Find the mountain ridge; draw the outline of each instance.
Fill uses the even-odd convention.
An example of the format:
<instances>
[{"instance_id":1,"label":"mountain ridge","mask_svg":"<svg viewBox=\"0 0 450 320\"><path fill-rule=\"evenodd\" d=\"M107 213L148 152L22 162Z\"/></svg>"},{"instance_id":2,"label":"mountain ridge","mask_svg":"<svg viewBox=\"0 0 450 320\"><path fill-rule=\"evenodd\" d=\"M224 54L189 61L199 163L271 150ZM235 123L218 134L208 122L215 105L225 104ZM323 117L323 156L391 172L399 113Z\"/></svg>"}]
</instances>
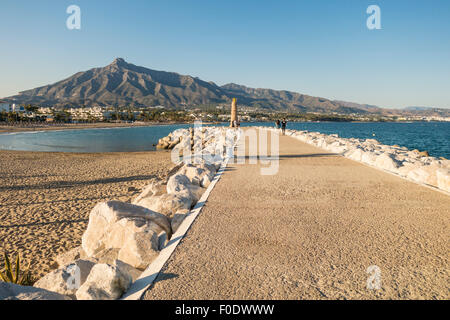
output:
<instances>
[{"instance_id":1,"label":"mountain ridge","mask_svg":"<svg viewBox=\"0 0 450 320\"><path fill-rule=\"evenodd\" d=\"M376 106L317 97L291 91L248 87L234 83L230 83L220 86L211 81L207 82L198 78L173 72L159 71L136 65L127 62L121 58L116 58L113 62L104 67L99 67L79 72L63 80L47 85L28 90L22 91L17 95L1 99L8 102L26 104L37 104L45 106L90 106L94 105L107 106L125 106L129 105L142 106L153 106L160 105L170 108L193 107L199 105L229 103L234 96L238 99L239 104L266 110L275 111L334 113L346 114L355 113L361 114L380 113L386 110Z\"/></svg>"}]
</instances>

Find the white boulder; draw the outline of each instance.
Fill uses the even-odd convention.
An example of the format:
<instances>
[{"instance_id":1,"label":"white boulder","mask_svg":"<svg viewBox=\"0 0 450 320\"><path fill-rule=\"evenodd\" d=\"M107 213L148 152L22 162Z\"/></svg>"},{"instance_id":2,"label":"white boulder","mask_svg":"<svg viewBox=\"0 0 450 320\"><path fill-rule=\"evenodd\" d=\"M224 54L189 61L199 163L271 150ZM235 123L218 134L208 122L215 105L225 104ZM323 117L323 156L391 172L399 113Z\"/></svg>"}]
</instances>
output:
<instances>
[{"instance_id":1,"label":"white boulder","mask_svg":"<svg viewBox=\"0 0 450 320\"><path fill-rule=\"evenodd\" d=\"M349 158L356 161L361 161L362 157L364 153L362 149L358 148L357 148L353 150L349 150L346 155Z\"/></svg>"},{"instance_id":2,"label":"white boulder","mask_svg":"<svg viewBox=\"0 0 450 320\"><path fill-rule=\"evenodd\" d=\"M134 225L128 223L118 227L118 228L112 232L112 238L116 236L115 241L112 245L114 247L120 247L118 254L118 259L138 269L144 269L156 258L159 253L159 238L162 230L157 230L157 226L143 225L144 226Z\"/></svg>"},{"instance_id":3,"label":"white boulder","mask_svg":"<svg viewBox=\"0 0 450 320\"><path fill-rule=\"evenodd\" d=\"M180 210L176 212L171 220L171 223L172 231L175 233L186 217L189 215L190 211L185 209L184 210Z\"/></svg>"},{"instance_id":4,"label":"white boulder","mask_svg":"<svg viewBox=\"0 0 450 320\"><path fill-rule=\"evenodd\" d=\"M108 264L116 266L131 276L133 281L134 281L139 277L142 272L134 267L118 259L120 249L116 248L112 248L110 249L106 249L96 254L94 257L90 258L90 260L96 263Z\"/></svg>"},{"instance_id":5,"label":"white boulder","mask_svg":"<svg viewBox=\"0 0 450 320\"><path fill-rule=\"evenodd\" d=\"M199 200L204 190L202 187L192 184L188 177L186 175L178 173L169 178L167 185L167 193L172 194L176 194L184 198L192 199L193 204Z\"/></svg>"},{"instance_id":6,"label":"white boulder","mask_svg":"<svg viewBox=\"0 0 450 320\"><path fill-rule=\"evenodd\" d=\"M130 275L126 273L116 266L114 266L107 264L96 264L92 269L88 277L81 287L77 290L76 294L77 300L114 300L119 298L124 294L131 284L132 279Z\"/></svg>"},{"instance_id":7,"label":"white boulder","mask_svg":"<svg viewBox=\"0 0 450 320\"><path fill-rule=\"evenodd\" d=\"M430 171L425 168L421 166L420 166L408 172L407 177L407 178L419 183L427 183L433 185L433 183L429 183L431 177L430 176Z\"/></svg>"},{"instance_id":8,"label":"white boulder","mask_svg":"<svg viewBox=\"0 0 450 320\"><path fill-rule=\"evenodd\" d=\"M203 163L201 164L186 164L180 169L178 173L184 175L189 179L192 184L197 185L207 188L215 175L215 167Z\"/></svg>"},{"instance_id":9,"label":"white boulder","mask_svg":"<svg viewBox=\"0 0 450 320\"><path fill-rule=\"evenodd\" d=\"M383 153L377 157L375 161L374 165L385 170L392 172L396 172L399 165L398 163L393 156L393 155L385 153Z\"/></svg>"},{"instance_id":10,"label":"white boulder","mask_svg":"<svg viewBox=\"0 0 450 320\"><path fill-rule=\"evenodd\" d=\"M437 183L438 188L448 192L450 192L450 169L445 169L441 168L443 169L439 169L436 171Z\"/></svg>"},{"instance_id":11,"label":"white boulder","mask_svg":"<svg viewBox=\"0 0 450 320\"><path fill-rule=\"evenodd\" d=\"M153 181L153 182L145 187L139 196L134 199L132 203L135 204L139 203L140 200L144 198L152 196L157 196L161 195L165 193L166 186L161 182L163 181Z\"/></svg>"},{"instance_id":12,"label":"white boulder","mask_svg":"<svg viewBox=\"0 0 450 320\"><path fill-rule=\"evenodd\" d=\"M39 288L28 286L23 286L6 282L0 281L0 300L71 300L71 298L58 293Z\"/></svg>"},{"instance_id":13,"label":"white boulder","mask_svg":"<svg viewBox=\"0 0 450 320\"><path fill-rule=\"evenodd\" d=\"M55 259L59 267L62 267L69 264L74 261L80 259L85 259L87 256L83 249L79 246L78 246L66 252L59 254Z\"/></svg>"},{"instance_id":14,"label":"white boulder","mask_svg":"<svg viewBox=\"0 0 450 320\"><path fill-rule=\"evenodd\" d=\"M363 162L370 165L374 165L375 162L377 158L377 154L373 152L367 151L366 151L362 154L361 161Z\"/></svg>"},{"instance_id":15,"label":"white boulder","mask_svg":"<svg viewBox=\"0 0 450 320\"><path fill-rule=\"evenodd\" d=\"M193 199L184 197L177 194L170 193L168 194L164 194L160 196L153 196L141 199L137 204L143 207L147 208L151 210L165 215L168 217L172 217L178 210L183 209L190 209L193 203L192 204Z\"/></svg>"},{"instance_id":16,"label":"white boulder","mask_svg":"<svg viewBox=\"0 0 450 320\"><path fill-rule=\"evenodd\" d=\"M124 262L129 264L136 268L144 268L150 263L157 253L158 249L158 237L164 231L169 239L172 234L170 223L166 216L143 207L116 201L108 201L97 205L92 211L90 215L88 227L82 238L82 248L90 258L94 256L103 250L116 248L121 250L119 250L118 258Z\"/></svg>"},{"instance_id":17,"label":"white boulder","mask_svg":"<svg viewBox=\"0 0 450 320\"><path fill-rule=\"evenodd\" d=\"M95 264L94 262L87 260L83 260L79 259L63 267L49 273L37 281L34 285L34 287L44 289L74 298L76 292L79 288L86 280L92 268Z\"/></svg>"}]
</instances>

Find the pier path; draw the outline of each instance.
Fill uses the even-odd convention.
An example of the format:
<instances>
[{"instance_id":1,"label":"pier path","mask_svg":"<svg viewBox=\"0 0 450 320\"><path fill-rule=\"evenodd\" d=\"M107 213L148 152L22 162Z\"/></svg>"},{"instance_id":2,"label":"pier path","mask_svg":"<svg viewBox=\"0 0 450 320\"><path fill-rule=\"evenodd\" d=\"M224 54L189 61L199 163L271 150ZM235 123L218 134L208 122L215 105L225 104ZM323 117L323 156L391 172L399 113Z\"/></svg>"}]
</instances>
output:
<instances>
[{"instance_id":1,"label":"pier path","mask_svg":"<svg viewBox=\"0 0 450 320\"><path fill-rule=\"evenodd\" d=\"M449 299L449 256L450 196L303 143L289 136L280 136L279 172L274 175L261 175L260 170L265 164L250 164L248 158L245 164L230 164L210 195L201 213L152 286L145 294L144 299L421 299ZM379 276L381 289L371 290L367 288L367 279Z\"/></svg>"}]
</instances>

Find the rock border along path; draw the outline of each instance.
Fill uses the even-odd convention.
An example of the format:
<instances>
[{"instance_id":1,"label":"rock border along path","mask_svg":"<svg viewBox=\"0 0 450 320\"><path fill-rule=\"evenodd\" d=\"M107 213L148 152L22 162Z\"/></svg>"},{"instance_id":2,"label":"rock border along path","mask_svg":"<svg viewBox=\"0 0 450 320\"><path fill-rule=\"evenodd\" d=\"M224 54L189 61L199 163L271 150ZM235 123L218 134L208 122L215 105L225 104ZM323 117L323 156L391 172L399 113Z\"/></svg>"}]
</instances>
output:
<instances>
[{"instance_id":1,"label":"rock border along path","mask_svg":"<svg viewBox=\"0 0 450 320\"><path fill-rule=\"evenodd\" d=\"M439 186L426 183L417 179L410 179L407 175L398 173L398 170L389 170L383 167L377 165L373 163L369 163L365 162L360 159L356 159L351 156L353 150L344 149L344 151L334 149L332 145L328 150L329 145L323 145L318 147L317 142L309 140L309 141L306 140L304 135L317 134L322 137L327 136L327 138L335 138L334 135L329 135L313 132L293 130L287 130L286 135L294 138L302 142L315 146L325 151L330 151L334 153L339 156L352 160L356 162L364 165L401 178L407 181L423 186L450 196L450 191L443 189L439 188ZM267 130L272 132L276 131L275 129L264 127L256 127L260 130ZM353 139L337 138L343 140L365 140L363 139ZM390 146L380 144L380 146L389 148ZM405 147L400 149L404 151L408 151ZM436 160L439 160L433 157L427 157ZM418 169L420 169L425 166L419 166ZM367 139L375 141L377 141L373 139ZM447 170L449 169L447 165ZM444 160L448 162L448 160Z\"/></svg>"},{"instance_id":2,"label":"rock border along path","mask_svg":"<svg viewBox=\"0 0 450 320\"><path fill-rule=\"evenodd\" d=\"M450 198L444 194L379 170L333 153L327 153L318 147L307 144L289 136L280 137L280 172L274 176L260 176L261 164L228 164L227 170L211 194L205 207L186 237L169 260L144 298L149 300L168 299L372 299L448 299L448 278L449 274L448 239ZM367 286L372 265L381 269L381 290L371 290Z\"/></svg>"},{"instance_id":3,"label":"rock border along path","mask_svg":"<svg viewBox=\"0 0 450 320\"><path fill-rule=\"evenodd\" d=\"M227 167L228 159L226 159L216 174L213 180L196 205L184 220L176 232L172 236L172 238L163 250L162 249L158 256L140 276L131 286L127 292L123 296L120 300L140 300L145 292L153 283L158 276L161 270L167 262L181 241L186 235L192 225L200 213L206 202L211 192Z\"/></svg>"},{"instance_id":4,"label":"rock border along path","mask_svg":"<svg viewBox=\"0 0 450 320\"><path fill-rule=\"evenodd\" d=\"M340 138L337 134L326 135L321 133L295 130L286 130L287 135L303 142L340 155L347 158L398 176L422 185L431 187L444 192L446 195L450 194L450 160L443 158L438 159L434 157L429 156L426 151L422 152L415 150L411 151L404 147L384 145L373 139ZM258 128L273 131L276 129L264 127Z\"/></svg>"},{"instance_id":5,"label":"rock border along path","mask_svg":"<svg viewBox=\"0 0 450 320\"><path fill-rule=\"evenodd\" d=\"M162 140L164 149L172 149L171 160L176 163L166 180L156 180L144 187L139 195L130 203L115 201L104 201L97 204L91 211L87 228L83 235L81 246L73 249L57 257L59 268L47 274L35 283L35 287L60 294L70 299L85 300L106 300L119 299L125 294L125 298L138 298L157 275L158 271L173 252L201 210L212 189L225 168L229 157L233 157L233 149L239 136L239 131L218 127L196 127L188 129L177 129Z\"/></svg>"}]
</instances>

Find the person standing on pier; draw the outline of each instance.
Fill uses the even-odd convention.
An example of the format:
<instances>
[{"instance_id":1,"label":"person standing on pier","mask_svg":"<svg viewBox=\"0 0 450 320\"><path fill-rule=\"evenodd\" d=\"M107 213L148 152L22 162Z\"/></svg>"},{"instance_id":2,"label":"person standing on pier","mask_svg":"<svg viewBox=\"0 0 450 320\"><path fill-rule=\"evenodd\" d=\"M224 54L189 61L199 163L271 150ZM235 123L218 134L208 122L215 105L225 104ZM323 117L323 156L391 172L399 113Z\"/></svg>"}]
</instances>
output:
<instances>
[{"instance_id":1,"label":"person standing on pier","mask_svg":"<svg viewBox=\"0 0 450 320\"><path fill-rule=\"evenodd\" d=\"M287 122L285 118L284 118L281 123L282 134L285 135L285 133Z\"/></svg>"},{"instance_id":2,"label":"person standing on pier","mask_svg":"<svg viewBox=\"0 0 450 320\"><path fill-rule=\"evenodd\" d=\"M280 121L278 118L275 123L276 127L276 129L280 129Z\"/></svg>"}]
</instances>

